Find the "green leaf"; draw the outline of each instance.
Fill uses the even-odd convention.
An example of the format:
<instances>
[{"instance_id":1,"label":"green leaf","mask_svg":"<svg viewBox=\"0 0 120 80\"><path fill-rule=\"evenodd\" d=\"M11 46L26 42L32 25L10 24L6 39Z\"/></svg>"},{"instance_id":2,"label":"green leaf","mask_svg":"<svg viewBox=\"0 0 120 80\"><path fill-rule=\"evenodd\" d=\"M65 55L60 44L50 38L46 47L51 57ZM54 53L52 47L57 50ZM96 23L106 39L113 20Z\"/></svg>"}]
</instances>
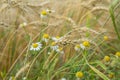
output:
<instances>
[{"instance_id":1,"label":"green leaf","mask_svg":"<svg viewBox=\"0 0 120 80\"><path fill-rule=\"evenodd\" d=\"M96 63L100 66L105 70L108 68L100 61L96 61L95 63Z\"/></svg>"}]
</instances>

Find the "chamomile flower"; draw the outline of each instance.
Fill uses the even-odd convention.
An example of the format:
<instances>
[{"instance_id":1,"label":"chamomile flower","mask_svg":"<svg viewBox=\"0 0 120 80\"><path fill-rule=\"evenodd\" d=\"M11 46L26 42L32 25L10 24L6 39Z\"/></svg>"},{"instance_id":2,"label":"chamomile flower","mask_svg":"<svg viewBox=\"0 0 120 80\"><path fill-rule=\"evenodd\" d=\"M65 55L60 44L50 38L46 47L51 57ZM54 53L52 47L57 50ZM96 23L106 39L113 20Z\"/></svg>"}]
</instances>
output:
<instances>
[{"instance_id":1,"label":"chamomile flower","mask_svg":"<svg viewBox=\"0 0 120 80\"><path fill-rule=\"evenodd\" d=\"M84 50L86 48L90 46L90 43L88 41L84 41L84 42L80 44L80 48ZM76 49L78 49L77 46ZM78 45L78 47L79 47L79 46Z\"/></svg>"},{"instance_id":2,"label":"chamomile flower","mask_svg":"<svg viewBox=\"0 0 120 80\"><path fill-rule=\"evenodd\" d=\"M30 46L30 50L38 51L39 50L42 48L42 44L39 42L35 43L32 43L31 48Z\"/></svg>"},{"instance_id":3,"label":"chamomile flower","mask_svg":"<svg viewBox=\"0 0 120 80\"><path fill-rule=\"evenodd\" d=\"M74 48L77 52L78 51L80 50L80 45L77 44Z\"/></svg>"},{"instance_id":4,"label":"chamomile flower","mask_svg":"<svg viewBox=\"0 0 120 80\"><path fill-rule=\"evenodd\" d=\"M120 57L120 52L116 52L116 54L114 54L118 57Z\"/></svg>"},{"instance_id":5,"label":"chamomile flower","mask_svg":"<svg viewBox=\"0 0 120 80\"><path fill-rule=\"evenodd\" d=\"M43 37L43 39L41 39L47 43L48 42L50 37L49 36L48 34L44 34Z\"/></svg>"},{"instance_id":6,"label":"chamomile flower","mask_svg":"<svg viewBox=\"0 0 120 80\"><path fill-rule=\"evenodd\" d=\"M18 26L21 27L21 28L27 26L27 23L25 22L22 23Z\"/></svg>"},{"instance_id":7,"label":"chamomile flower","mask_svg":"<svg viewBox=\"0 0 120 80\"><path fill-rule=\"evenodd\" d=\"M52 40L56 42L61 38L58 36L55 37L52 37Z\"/></svg>"},{"instance_id":8,"label":"chamomile flower","mask_svg":"<svg viewBox=\"0 0 120 80\"><path fill-rule=\"evenodd\" d=\"M64 54L63 48L61 47L57 47L59 48L55 51L62 54Z\"/></svg>"},{"instance_id":9,"label":"chamomile flower","mask_svg":"<svg viewBox=\"0 0 120 80\"><path fill-rule=\"evenodd\" d=\"M51 45L51 49L55 51L60 47L55 43L57 42L52 42Z\"/></svg>"},{"instance_id":10,"label":"chamomile flower","mask_svg":"<svg viewBox=\"0 0 120 80\"><path fill-rule=\"evenodd\" d=\"M105 62L109 62L110 61L110 57L109 56L105 56L104 59Z\"/></svg>"},{"instance_id":11,"label":"chamomile flower","mask_svg":"<svg viewBox=\"0 0 120 80\"><path fill-rule=\"evenodd\" d=\"M48 14L46 10L43 10L40 14L40 16L42 19L47 18Z\"/></svg>"},{"instance_id":12,"label":"chamomile flower","mask_svg":"<svg viewBox=\"0 0 120 80\"><path fill-rule=\"evenodd\" d=\"M83 72L80 71L76 73L76 77L78 78L82 78L84 76Z\"/></svg>"}]
</instances>

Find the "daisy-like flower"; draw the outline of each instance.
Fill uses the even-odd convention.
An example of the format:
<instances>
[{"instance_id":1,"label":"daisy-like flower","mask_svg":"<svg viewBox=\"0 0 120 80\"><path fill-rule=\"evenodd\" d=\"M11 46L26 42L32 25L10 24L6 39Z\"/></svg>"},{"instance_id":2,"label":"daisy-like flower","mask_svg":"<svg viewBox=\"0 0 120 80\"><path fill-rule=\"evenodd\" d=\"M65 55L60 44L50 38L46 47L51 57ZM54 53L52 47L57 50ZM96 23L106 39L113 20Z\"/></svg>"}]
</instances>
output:
<instances>
[{"instance_id":1,"label":"daisy-like flower","mask_svg":"<svg viewBox=\"0 0 120 80\"><path fill-rule=\"evenodd\" d=\"M76 73L76 77L78 78L82 78L84 76L83 72L80 71Z\"/></svg>"},{"instance_id":2,"label":"daisy-like flower","mask_svg":"<svg viewBox=\"0 0 120 80\"><path fill-rule=\"evenodd\" d=\"M58 36L54 37L52 37L52 39L55 43L56 42L61 38Z\"/></svg>"},{"instance_id":3,"label":"daisy-like flower","mask_svg":"<svg viewBox=\"0 0 120 80\"><path fill-rule=\"evenodd\" d=\"M57 47L59 48L55 51L62 54L64 54L63 48L61 47Z\"/></svg>"},{"instance_id":4,"label":"daisy-like flower","mask_svg":"<svg viewBox=\"0 0 120 80\"><path fill-rule=\"evenodd\" d=\"M109 56L105 56L104 59L105 62L109 62L110 61L110 57Z\"/></svg>"},{"instance_id":5,"label":"daisy-like flower","mask_svg":"<svg viewBox=\"0 0 120 80\"><path fill-rule=\"evenodd\" d=\"M116 52L116 54L115 55L119 57L120 57L120 52Z\"/></svg>"},{"instance_id":6,"label":"daisy-like flower","mask_svg":"<svg viewBox=\"0 0 120 80\"><path fill-rule=\"evenodd\" d=\"M43 37L43 39L41 39L47 43L49 39L50 38L48 34L44 34Z\"/></svg>"},{"instance_id":7,"label":"daisy-like flower","mask_svg":"<svg viewBox=\"0 0 120 80\"><path fill-rule=\"evenodd\" d=\"M48 14L46 10L43 10L40 14L40 16L42 19L47 18Z\"/></svg>"},{"instance_id":8,"label":"daisy-like flower","mask_svg":"<svg viewBox=\"0 0 120 80\"><path fill-rule=\"evenodd\" d=\"M55 43L57 42L52 42L51 45L51 49L55 51L60 47Z\"/></svg>"},{"instance_id":9,"label":"daisy-like flower","mask_svg":"<svg viewBox=\"0 0 120 80\"><path fill-rule=\"evenodd\" d=\"M22 23L18 26L21 27L21 28L27 26L27 23L25 22Z\"/></svg>"},{"instance_id":10,"label":"daisy-like flower","mask_svg":"<svg viewBox=\"0 0 120 80\"><path fill-rule=\"evenodd\" d=\"M30 50L38 51L39 50L42 48L42 44L39 42L35 43L32 43L31 48L30 46Z\"/></svg>"},{"instance_id":11,"label":"daisy-like flower","mask_svg":"<svg viewBox=\"0 0 120 80\"><path fill-rule=\"evenodd\" d=\"M80 45L77 44L74 48L77 52L78 51L80 50Z\"/></svg>"}]
</instances>

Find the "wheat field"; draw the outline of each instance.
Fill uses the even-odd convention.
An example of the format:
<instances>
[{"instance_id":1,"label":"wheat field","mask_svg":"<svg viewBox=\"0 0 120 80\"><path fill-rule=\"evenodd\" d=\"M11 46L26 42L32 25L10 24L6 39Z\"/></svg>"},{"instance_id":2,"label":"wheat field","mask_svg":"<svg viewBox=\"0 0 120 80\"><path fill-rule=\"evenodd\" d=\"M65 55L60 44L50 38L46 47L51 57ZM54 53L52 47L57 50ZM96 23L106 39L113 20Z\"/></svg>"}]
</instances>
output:
<instances>
[{"instance_id":1,"label":"wheat field","mask_svg":"<svg viewBox=\"0 0 120 80\"><path fill-rule=\"evenodd\" d=\"M120 80L120 26L120 0L0 0L0 66L0 80Z\"/></svg>"}]
</instances>

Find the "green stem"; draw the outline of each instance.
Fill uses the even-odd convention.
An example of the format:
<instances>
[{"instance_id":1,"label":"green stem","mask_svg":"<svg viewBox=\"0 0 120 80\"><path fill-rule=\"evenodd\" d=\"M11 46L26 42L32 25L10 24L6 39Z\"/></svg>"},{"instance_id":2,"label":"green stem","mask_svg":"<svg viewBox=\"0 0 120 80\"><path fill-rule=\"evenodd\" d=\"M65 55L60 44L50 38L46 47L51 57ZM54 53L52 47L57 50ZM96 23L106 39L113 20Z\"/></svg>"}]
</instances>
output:
<instances>
[{"instance_id":1,"label":"green stem","mask_svg":"<svg viewBox=\"0 0 120 80\"><path fill-rule=\"evenodd\" d=\"M117 27L115 20L114 12L113 11L113 7L111 7L110 10L110 14L113 24L114 28L119 40L120 40L120 37Z\"/></svg>"}]
</instances>

